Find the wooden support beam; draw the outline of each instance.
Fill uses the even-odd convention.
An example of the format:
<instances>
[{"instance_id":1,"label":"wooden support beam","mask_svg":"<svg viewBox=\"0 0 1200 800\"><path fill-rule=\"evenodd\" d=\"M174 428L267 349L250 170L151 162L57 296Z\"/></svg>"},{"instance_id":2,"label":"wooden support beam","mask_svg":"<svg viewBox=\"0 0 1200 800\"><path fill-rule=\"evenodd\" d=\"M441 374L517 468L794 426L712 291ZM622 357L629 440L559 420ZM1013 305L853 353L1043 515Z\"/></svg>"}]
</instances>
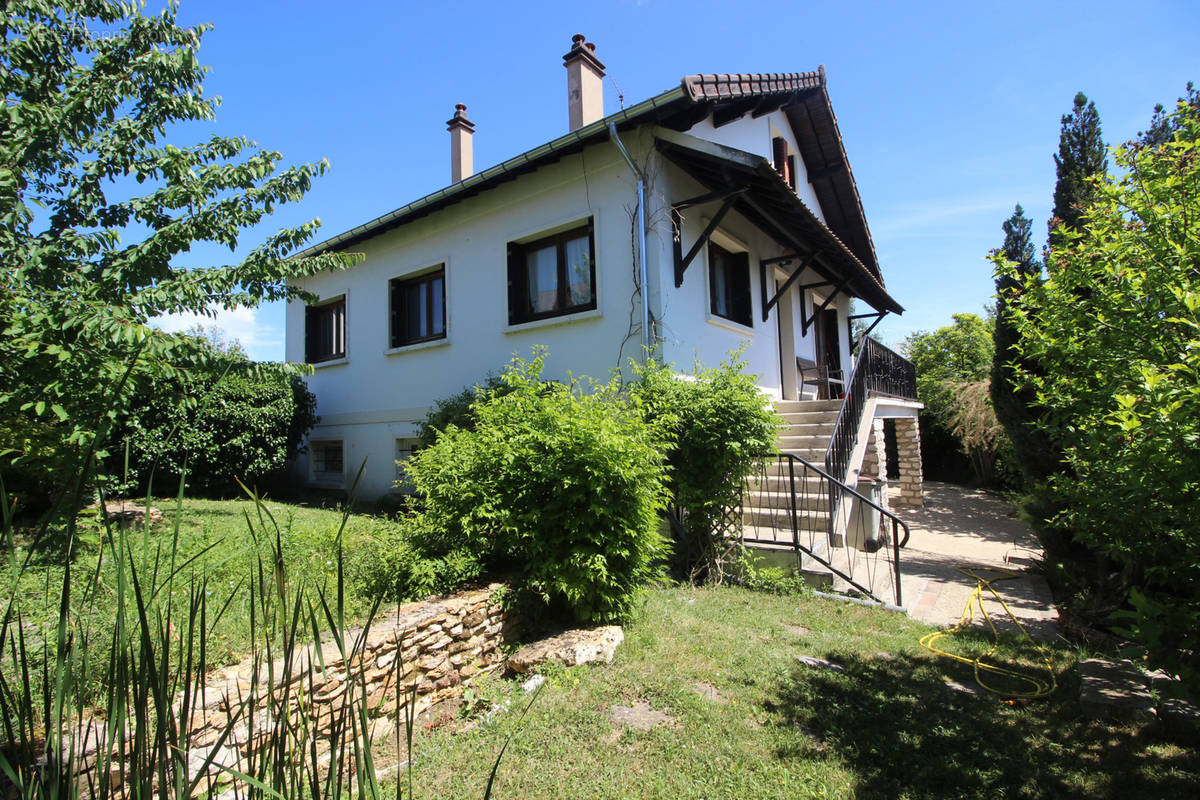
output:
<instances>
[{"instance_id":1,"label":"wooden support beam","mask_svg":"<svg viewBox=\"0 0 1200 800\"><path fill-rule=\"evenodd\" d=\"M794 94L788 94L784 95L774 95L763 99L757 105L751 113L752 118L759 118L775 111L792 101Z\"/></svg>"},{"instance_id":2,"label":"wooden support beam","mask_svg":"<svg viewBox=\"0 0 1200 800\"><path fill-rule=\"evenodd\" d=\"M718 191L710 192L672 204L672 208L677 210L718 200L724 200L734 195L747 191L747 188L742 188L729 191Z\"/></svg>"},{"instance_id":3,"label":"wooden support beam","mask_svg":"<svg viewBox=\"0 0 1200 800\"><path fill-rule=\"evenodd\" d=\"M814 251L787 279L770 300L766 300L765 279L765 262L760 262L760 268L763 272L763 311L762 315L763 321L767 321L769 312L772 307L776 306L781 298L791 287L797 281L799 277L815 259L818 254Z\"/></svg>"},{"instance_id":4,"label":"wooden support beam","mask_svg":"<svg viewBox=\"0 0 1200 800\"><path fill-rule=\"evenodd\" d=\"M838 162L814 170L810 170L807 175L809 182L831 177L837 175L845 170L845 162Z\"/></svg>"},{"instance_id":5,"label":"wooden support beam","mask_svg":"<svg viewBox=\"0 0 1200 800\"><path fill-rule=\"evenodd\" d=\"M806 318L804 313L803 296L802 297L802 337L807 335L808 330L822 312L826 310L830 304L842 289L844 283L836 283L833 290L825 300L819 307L815 307L812 316Z\"/></svg>"},{"instance_id":6,"label":"wooden support beam","mask_svg":"<svg viewBox=\"0 0 1200 800\"><path fill-rule=\"evenodd\" d=\"M677 224L676 231L676 240L675 283L676 289L682 285L684 273L704 245L733 205L736 195L726 198L703 232L690 249L686 255L681 258L677 257L681 249L681 219L678 219L678 213L673 207L672 215Z\"/></svg>"}]
</instances>

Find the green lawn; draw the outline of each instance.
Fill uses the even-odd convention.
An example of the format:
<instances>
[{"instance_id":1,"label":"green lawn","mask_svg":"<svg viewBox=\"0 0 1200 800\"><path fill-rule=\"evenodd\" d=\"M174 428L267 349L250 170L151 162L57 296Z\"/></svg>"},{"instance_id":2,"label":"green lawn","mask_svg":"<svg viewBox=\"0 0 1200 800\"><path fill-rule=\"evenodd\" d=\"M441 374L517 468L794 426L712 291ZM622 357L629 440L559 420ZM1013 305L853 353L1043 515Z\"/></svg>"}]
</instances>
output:
<instances>
[{"instance_id":1,"label":"green lawn","mask_svg":"<svg viewBox=\"0 0 1200 800\"><path fill-rule=\"evenodd\" d=\"M735 588L654 590L612 665L556 670L522 723L517 712L528 702L515 681L488 678L476 691L489 703L506 703L513 709L492 719L432 717L414 741L416 797L479 797L504 736L517 731L502 763L494 797L703 798L1192 797L1200 783L1196 740L1081 717L1073 651L1053 649L1061 687L1049 701L1014 702L955 691L945 681L971 682L971 668L932 656L917 644L927 627L896 614L818 598L776 597ZM672 719L645 732L612 722L612 708L642 703ZM1016 642L1005 642L1001 657L1036 672L1037 652ZM821 657L845 666L844 674L800 664L798 655ZM977 638L956 644L960 652L983 652L990 644Z\"/></svg>"}]
</instances>

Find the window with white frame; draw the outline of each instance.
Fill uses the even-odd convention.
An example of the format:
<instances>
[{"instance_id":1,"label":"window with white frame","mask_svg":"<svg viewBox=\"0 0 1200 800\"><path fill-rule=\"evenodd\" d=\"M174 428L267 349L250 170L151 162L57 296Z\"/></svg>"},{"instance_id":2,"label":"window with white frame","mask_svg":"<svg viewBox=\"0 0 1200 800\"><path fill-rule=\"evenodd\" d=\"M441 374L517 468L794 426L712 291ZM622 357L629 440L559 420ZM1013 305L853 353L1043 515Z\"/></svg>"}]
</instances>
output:
<instances>
[{"instance_id":1,"label":"window with white frame","mask_svg":"<svg viewBox=\"0 0 1200 800\"><path fill-rule=\"evenodd\" d=\"M596 308L596 286L594 230L590 219L585 225L529 242L510 243L508 247L508 265L509 323L514 324L575 313Z\"/></svg>"},{"instance_id":2,"label":"window with white frame","mask_svg":"<svg viewBox=\"0 0 1200 800\"><path fill-rule=\"evenodd\" d=\"M345 328L346 308L345 296L316 305L306 307L305 330L305 362L312 364L343 358L346 354Z\"/></svg>"},{"instance_id":3,"label":"window with white frame","mask_svg":"<svg viewBox=\"0 0 1200 800\"><path fill-rule=\"evenodd\" d=\"M390 344L392 348L446 338L445 303L445 270L443 265L434 270L414 277L392 279L389 284L391 309L390 328Z\"/></svg>"},{"instance_id":4,"label":"window with white frame","mask_svg":"<svg viewBox=\"0 0 1200 800\"><path fill-rule=\"evenodd\" d=\"M420 440L413 438L396 438L395 443L396 482L399 487L410 487L411 483L405 468L405 464L420 447Z\"/></svg>"},{"instance_id":5,"label":"window with white frame","mask_svg":"<svg viewBox=\"0 0 1200 800\"><path fill-rule=\"evenodd\" d=\"M710 305L711 314L748 327L753 327L751 303L749 257L745 252L733 253L710 241L708 247Z\"/></svg>"}]
</instances>

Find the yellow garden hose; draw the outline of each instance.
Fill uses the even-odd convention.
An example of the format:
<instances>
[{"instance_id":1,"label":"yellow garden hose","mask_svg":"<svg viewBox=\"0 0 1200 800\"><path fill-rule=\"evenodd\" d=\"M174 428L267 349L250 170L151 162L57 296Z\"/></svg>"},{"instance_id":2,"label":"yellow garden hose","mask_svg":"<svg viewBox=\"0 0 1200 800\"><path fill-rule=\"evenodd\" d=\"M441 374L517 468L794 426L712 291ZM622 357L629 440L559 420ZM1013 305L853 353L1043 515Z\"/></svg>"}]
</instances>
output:
<instances>
[{"instance_id":1,"label":"yellow garden hose","mask_svg":"<svg viewBox=\"0 0 1200 800\"><path fill-rule=\"evenodd\" d=\"M1054 667L1045 649L1033 639L994 587L992 583L1017 578L1021 575L1014 571L990 567L957 568L959 572L976 580L977 584L970 597L957 624L951 628L930 633L920 638L920 644L933 653L973 666L976 681L984 690L1002 697L1020 699L1034 699L1047 697L1057 689L1057 684ZM984 662L999 648L999 635L995 624L984 606L983 593L985 588L993 595L1022 633L1034 646L1042 657L1050 680L1027 675L1012 669ZM936 647L935 643L944 637L951 636L969 627L974 620L974 610L976 605L991 629L994 641L992 648L984 655L973 659L947 652ZM1002 675L1030 687L1028 691L1005 690L988 685L983 678L984 674ZM979 573L993 573L989 578Z\"/></svg>"}]
</instances>

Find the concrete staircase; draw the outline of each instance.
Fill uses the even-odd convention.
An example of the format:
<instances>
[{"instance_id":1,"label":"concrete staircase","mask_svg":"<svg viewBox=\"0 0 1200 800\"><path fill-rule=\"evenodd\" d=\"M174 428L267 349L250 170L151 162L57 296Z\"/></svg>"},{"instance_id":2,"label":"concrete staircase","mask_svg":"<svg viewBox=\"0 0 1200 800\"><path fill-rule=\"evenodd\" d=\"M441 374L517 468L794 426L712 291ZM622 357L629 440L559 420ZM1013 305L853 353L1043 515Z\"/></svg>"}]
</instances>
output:
<instances>
[{"instance_id":1,"label":"concrete staircase","mask_svg":"<svg viewBox=\"0 0 1200 800\"><path fill-rule=\"evenodd\" d=\"M770 464L762 476L751 482L743 508L744 536L760 541L754 547L791 551L793 544L791 505L792 476L785 464ZM825 455L842 403L834 401L778 401L775 408L784 421L776 441L780 451L800 457L822 468ZM827 489L820 478L813 474L806 475L799 468L794 474L797 502L802 512L797 521L802 542L807 546L811 541L821 548L828 547L828 502Z\"/></svg>"}]
</instances>

